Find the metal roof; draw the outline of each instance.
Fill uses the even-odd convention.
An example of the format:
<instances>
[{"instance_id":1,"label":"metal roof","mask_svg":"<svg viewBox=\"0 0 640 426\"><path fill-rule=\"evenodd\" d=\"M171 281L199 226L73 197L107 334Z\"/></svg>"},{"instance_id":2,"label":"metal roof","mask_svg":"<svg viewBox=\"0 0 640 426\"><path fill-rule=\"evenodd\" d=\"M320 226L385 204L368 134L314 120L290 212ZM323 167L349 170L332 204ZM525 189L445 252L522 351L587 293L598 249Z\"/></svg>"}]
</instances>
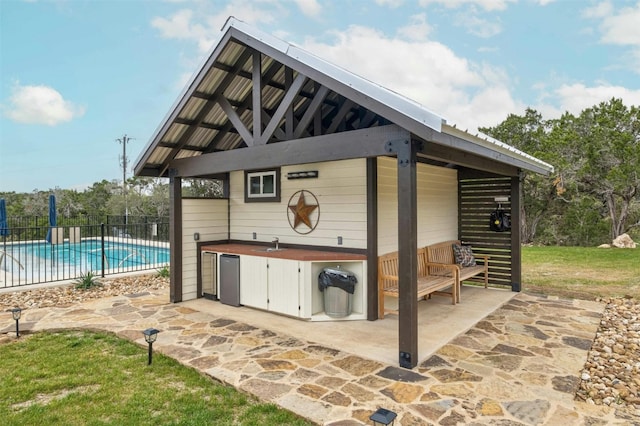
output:
<instances>
[{"instance_id":1,"label":"metal roof","mask_svg":"<svg viewBox=\"0 0 640 426\"><path fill-rule=\"evenodd\" d=\"M391 124L404 128L421 139L472 153L520 168L546 174L553 172L553 166L501 142L483 135L472 135L447 124L443 118L416 102L326 61L294 45L267 34L231 17L222 28L220 37L184 89L136 161L135 175L166 176L173 160L246 147L253 136L269 129L273 131L266 136L268 143ZM260 87L259 99L260 112L255 114L254 87ZM257 133L253 128L255 117L260 117Z\"/></svg>"}]
</instances>

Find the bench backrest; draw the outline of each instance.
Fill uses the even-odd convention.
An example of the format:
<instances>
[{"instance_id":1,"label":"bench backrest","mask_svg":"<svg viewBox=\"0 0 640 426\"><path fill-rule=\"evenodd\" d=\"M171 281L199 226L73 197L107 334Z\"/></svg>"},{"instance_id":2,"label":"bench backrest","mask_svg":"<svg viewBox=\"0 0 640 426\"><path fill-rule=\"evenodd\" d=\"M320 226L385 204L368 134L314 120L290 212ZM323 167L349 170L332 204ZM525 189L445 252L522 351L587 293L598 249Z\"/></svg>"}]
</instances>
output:
<instances>
[{"instance_id":1,"label":"bench backrest","mask_svg":"<svg viewBox=\"0 0 640 426\"><path fill-rule=\"evenodd\" d=\"M455 264L455 259L453 251L453 244L460 244L460 241L456 240L447 241L438 243L426 247L428 262L432 263ZM428 272L432 275L447 275L450 271L447 269L435 267L430 267Z\"/></svg>"},{"instance_id":2,"label":"bench backrest","mask_svg":"<svg viewBox=\"0 0 640 426\"><path fill-rule=\"evenodd\" d=\"M381 285L379 288L383 290L390 288L398 288L398 282L399 281L385 278L385 277L390 276L399 277L399 268L398 251L379 256L378 261L378 278ZM420 277L428 275L427 258L427 251L425 246L417 250L417 259L418 257L417 271L418 277Z\"/></svg>"},{"instance_id":3,"label":"bench backrest","mask_svg":"<svg viewBox=\"0 0 640 426\"><path fill-rule=\"evenodd\" d=\"M398 276L398 252L392 252L378 257L378 271L379 289L384 290L390 288L398 288L398 280L385 279L385 276Z\"/></svg>"},{"instance_id":4,"label":"bench backrest","mask_svg":"<svg viewBox=\"0 0 640 426\"><path fill-rule=\"evenodd\" d=\"M429 270L427 264L428 260L427 251L426 247L422 247L417 250L418 262L418 272L417 270L418 277L421 277L429 275Z\"/></svg>"}]
</instances>

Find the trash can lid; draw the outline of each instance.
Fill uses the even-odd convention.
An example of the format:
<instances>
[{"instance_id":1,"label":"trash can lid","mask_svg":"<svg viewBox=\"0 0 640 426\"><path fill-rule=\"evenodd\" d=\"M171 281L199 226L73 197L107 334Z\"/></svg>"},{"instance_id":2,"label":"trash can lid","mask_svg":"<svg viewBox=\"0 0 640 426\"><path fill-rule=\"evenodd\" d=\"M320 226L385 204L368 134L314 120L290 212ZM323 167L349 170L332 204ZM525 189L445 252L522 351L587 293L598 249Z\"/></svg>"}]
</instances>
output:
<instances>
[{"instance_id":1,"label":"trash can lid","mask_svg":"<svg viewBox=\"0 0 640 426\"><path fill-rule=\"evenodd\" d=\"M323 272L332 274L336 274L348 276L352 276L356 275L353 272L346 270L341 269L338 265L337 267L327 267L323 268Z\"/></svg>"}]
</instances>

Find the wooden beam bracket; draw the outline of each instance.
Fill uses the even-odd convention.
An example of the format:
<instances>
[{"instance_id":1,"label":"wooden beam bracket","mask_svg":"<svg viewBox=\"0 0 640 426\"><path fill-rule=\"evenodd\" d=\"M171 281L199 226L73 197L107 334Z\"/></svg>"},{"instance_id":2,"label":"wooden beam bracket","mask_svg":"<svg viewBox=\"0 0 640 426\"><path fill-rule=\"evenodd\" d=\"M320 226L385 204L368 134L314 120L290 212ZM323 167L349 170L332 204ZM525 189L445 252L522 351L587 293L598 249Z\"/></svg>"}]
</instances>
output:
<instances>
[{"instance_id":1,"label":"wooden beam bracket","mask_svg":"<svg viewBox=\"0 0 640 426\"><path fill-rule=\"evenodd\" d=\"M407 139L400 139L386 142L385 147L385 151L391 154L396 154L398 158L398 165L401 167L408 167L411 163L411 140ZM420 142L416 142L418 151L422 149Z\"/></svg>"}]
</instances>

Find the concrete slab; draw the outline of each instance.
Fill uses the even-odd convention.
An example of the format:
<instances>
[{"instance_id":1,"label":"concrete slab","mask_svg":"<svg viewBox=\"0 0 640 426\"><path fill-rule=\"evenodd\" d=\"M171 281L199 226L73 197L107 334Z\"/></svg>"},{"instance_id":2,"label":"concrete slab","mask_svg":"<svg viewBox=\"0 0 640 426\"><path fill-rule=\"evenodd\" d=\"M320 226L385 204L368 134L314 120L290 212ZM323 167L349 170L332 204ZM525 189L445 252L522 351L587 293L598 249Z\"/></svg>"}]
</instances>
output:
<instances>
[{"instance_id":1,"label":"concrete slab","mask_svg":"<svg viewBox=\"0 0 640 426\"><path fill-rule=\"evenodd\" d=\"M399 365L398 346L398 316L388 314L384 319L375 321L350 321L316 322L305 321L252 308L228 306L208 299L197 299L181 304L199 311L221 316L262 328L285 333L291 336L393 365ZM461 304L451 305L450 298L434 296L432 299L419 302L418 322L419 326L418 363L422 362L455 337L465 332L486 316L510 300L516 293L507 290L489 289L467 286L463 286ZM390 299L388 306L394 308L393 304L396 300Z\"/></svg>"}]
</instances>

